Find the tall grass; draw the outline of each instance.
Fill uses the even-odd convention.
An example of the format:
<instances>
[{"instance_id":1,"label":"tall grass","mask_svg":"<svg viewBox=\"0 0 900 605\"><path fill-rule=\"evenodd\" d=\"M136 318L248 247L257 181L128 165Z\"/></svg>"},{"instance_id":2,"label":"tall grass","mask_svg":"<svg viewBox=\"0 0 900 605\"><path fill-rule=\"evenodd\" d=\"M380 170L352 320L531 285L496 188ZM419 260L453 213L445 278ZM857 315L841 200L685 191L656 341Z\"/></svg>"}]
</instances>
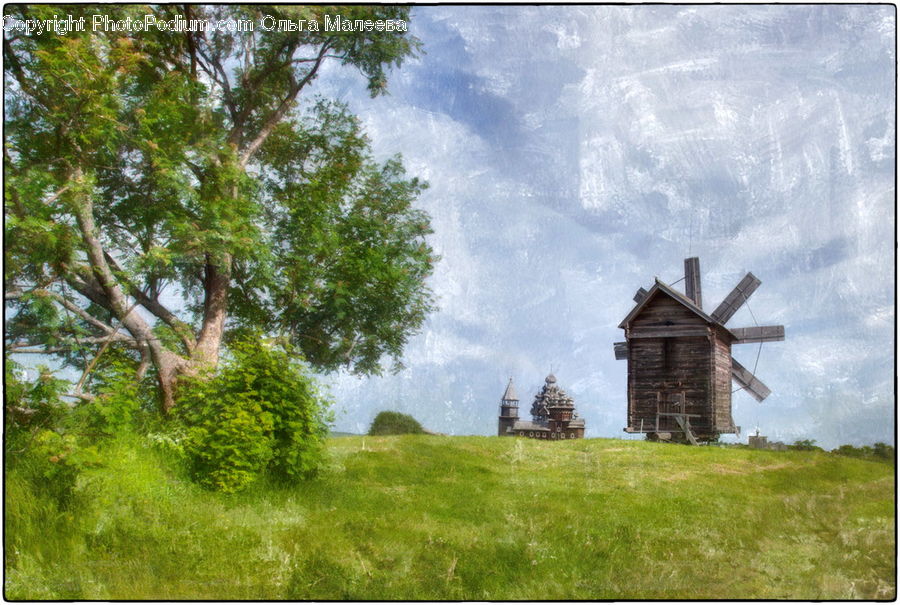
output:
<instances>
[{"instance_id":1,"label":"tall grass","mask_svg":"<svg viewBox=\"0 0 900 605\"><path fill-rule=\"evenodd\" d=\"M816 452L781 452L691 447L605 439L557 442L480 437L400 436L330 439L330 462L321 477L286 488L259 483L241 494L227 496L203 491L184 479L182 472L135 436L115 443L105 457L113 461L80 477L75 502L68 510L40 498L13 472L6 475L6 597L10 599L217 599L401 600L680 599L892 599L895 594L894 493L893 466Z\"/></svg>"}]
</instances>

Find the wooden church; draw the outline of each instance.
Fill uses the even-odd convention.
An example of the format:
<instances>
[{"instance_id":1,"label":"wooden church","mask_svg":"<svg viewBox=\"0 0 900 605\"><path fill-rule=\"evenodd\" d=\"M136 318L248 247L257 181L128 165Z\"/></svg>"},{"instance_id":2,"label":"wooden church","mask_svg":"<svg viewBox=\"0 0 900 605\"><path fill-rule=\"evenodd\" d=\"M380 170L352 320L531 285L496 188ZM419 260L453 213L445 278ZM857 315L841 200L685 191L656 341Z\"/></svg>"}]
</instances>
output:
<instances>
[{"instance_id":1,"label":"wooden church","mask_svg":"<svg viewBox=\"0 0 900 605\"><path fill-rule=\"evenodd\" d=\"M731 357L731 347L736 344L784 340L784 327L779 325L728 329L725 324L760 285L760 281L750 272L712 313L708 314L702 308L699 258L685 259L685 294L681 293L657 279L649 291L640 287L634 298L636 305L619 325L625 332L625 342L614 343L616 359L628 359L627 397L628 408L626 433L648 433L651 438L683 440L694 444L715 439L721 434L740 433L732 418L732 380L760 402L771 392L752 373Z\"/></svg>"},{"instance_id":2,"label":"wooden church","mask_svg":"<svg viewBox=\"0 0 900 605\"><path fill-rule=\"evenodd\" d=\"M551 373L546 377L544 386L535 396L530 412L532 417L531 421L520 420L518 415L519 401L511 378L501 399L500 412L498 423L498 436L515 436L536 439L562 440L569 439L580 439L584 437L585 425L584 419L580 418L575 410L574 401L557 383L556 377Z\"/></svg>"}]
</instances>

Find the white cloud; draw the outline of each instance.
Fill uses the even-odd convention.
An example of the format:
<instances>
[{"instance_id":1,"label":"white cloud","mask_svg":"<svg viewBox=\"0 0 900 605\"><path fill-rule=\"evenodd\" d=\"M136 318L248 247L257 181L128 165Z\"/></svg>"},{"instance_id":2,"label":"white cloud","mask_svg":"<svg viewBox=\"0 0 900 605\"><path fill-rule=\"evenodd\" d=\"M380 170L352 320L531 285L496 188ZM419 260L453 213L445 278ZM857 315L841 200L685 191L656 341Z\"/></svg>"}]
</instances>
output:
<instances>
[{"instance_id":1,"label":"white cloud","mask_svg":"<svg viewBox=\"0 0 900 605\"><path fill-rule=\"evenodd\" d=\"M624 363L613 360L612 342L623 337L615 326L631 307L634 289L651 284L654 274L672 282L681 277L683 256L700 255L706 307L711 310L750 269L764 284L730 324L785 323L788 341L764 346L758 374L774 394L761 406L741 392L735 395L735 419L746 426L757 424L775 438L813 438L832 448L844 439L871 442L865 429L874 417L892 423L892 367L894 191L894 19L891 7L868 6L726 6L416 7L413 21L428 53L397 75L393 95L373 101L342 79L338 86L361 116L381 156L402 150L407 167L432 183L421 201L433 216L433 244L443 257L432 281L442 308L408 347L407 370L398 376L359 382L338 381L359 417L399 397L435 431L492 434L497 401L510 373L525 390L539 384L551 363L577 398L590 435L619 436L625 415ZM756 353L741 347L735 354L742 360Z\"/></svg>"}]
</instances>

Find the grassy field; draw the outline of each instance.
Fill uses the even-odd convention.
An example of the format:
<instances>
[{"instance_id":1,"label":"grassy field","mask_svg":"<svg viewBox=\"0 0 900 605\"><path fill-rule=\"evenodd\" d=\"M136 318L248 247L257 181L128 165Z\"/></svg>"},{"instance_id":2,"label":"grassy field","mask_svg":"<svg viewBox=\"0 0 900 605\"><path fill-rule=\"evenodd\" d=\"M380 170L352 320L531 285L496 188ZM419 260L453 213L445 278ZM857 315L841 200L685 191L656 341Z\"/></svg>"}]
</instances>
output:
<instances>
[{"instance_id":1,"label":"grassy field","mask_svg":"<svg viewBox=\"0 0 900 605\"><path fill-rule=\"evenodd\" d=\"M603 439L551 442L483 437L402 436L330 439L330 463L321 478L288 488L260 485L234 497L205 492L185 480L136 438L114 444L113 464L86 473L79 481L77 504L67 512L37 497L11 473L6 476L6 598L11 599L309 599L375 600L712 599L892 599L895 595L894 469L891 465L813 452L779 452L671 445Z\"/></svg>"}]
</instances>

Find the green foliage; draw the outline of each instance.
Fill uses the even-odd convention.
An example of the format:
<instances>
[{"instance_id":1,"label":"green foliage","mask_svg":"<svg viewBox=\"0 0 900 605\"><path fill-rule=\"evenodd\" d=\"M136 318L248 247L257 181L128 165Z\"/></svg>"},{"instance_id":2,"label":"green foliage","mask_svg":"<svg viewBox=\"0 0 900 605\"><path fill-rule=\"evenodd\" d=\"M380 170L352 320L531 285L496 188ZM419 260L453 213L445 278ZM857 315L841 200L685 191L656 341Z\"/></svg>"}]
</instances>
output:
<instances>
[{"instance_id":1,"label":"green foliage","mask_svg":"<svg viewBox=\"0 0 900 605\"><path fill-rule=\"evenodd\" d=\"M878 442L871 446L866 445L857 447L849 444L842 445L830 452L834 454L856 458L867 459L882 461L891 463L895 462L895 448L882 442Z\"/></svg>"},{"instance_id":2,"label":"green foliage","mask_svg":"<svg viewBox=\"0 0 900 605\"><path fill-rule=\"evenodd\" d=\"M314 476L323 458L328 416L327 405L307 371L284 350L264 343L258 337L254 340L234 342L230 347L231 356L214 376L191 380L184 385L179 400L179 414L186 427L183 446L193 478L207 488L229 492L240 491L263 473L284 482Z\"/></svg>"},{"instance_id":3,"label":"green foliage","mask_svg":"<svg viewBox=\"0 0 900 605\"><path fill-rule=\"evenodd\" d=\"M816 441L814 440L807 439L805 440L799 440L795 441L793 445L789 445L788 449L794 450L807 451L824 451L821 447L815 445Z\"/></svg>"},{"instance_id":4,"label":"green foliage","mask_svg":"<svg viewBox=\"0 0 900 605\"><path fill-rule=\"evenodd\" d=\"M406 342L434 306L426 281L436 259L427 241L430 217L412 206L426 184L407 176L398 157L377 163L357 120L341 105L324 101L296 103L313 86L321 66L333 60L362 74L373 97L385 91L388 72L419 51L419 41L404 31L340 32L231 32L111 31L88 29L65 34L11 35L4 41L5 112L5 281L16 293L7 300L7 345L58 355L65 364L81 369L112 330L133 353L155 347L152 364L170 364L152 374L168 396L178 374L191 373L214 359L221 343L220 326L251 329L284 338L316 369L347 367L362 373L378 373L387 359L397 364ZM75 18L105 15L112 19L237 19L318 19L339 13L347 19L409 19L409 6L73 5L65 10ZM125 405L135 394L123 394L124 400L98 402L99 421L111 428L128 423ZM51 19L59 10L47 5L9 5L11 19ZM177 291L185 298L175 312L164 307L165 295ZM129 316L124 307L133 302L142 309Z\"/></svg>"},{"instance_id":5,"label":"green foliage","mask_svg":"<svg viewBox=\"0 0 900 605\"><path fill-rule=\"evenodd\" d=\"M388 435L411 434L421 434L425 432L421 424L410 415L392 411L382 411L376 415L369 430L369 435Z\"/></svg>"},{"instance_id":6,"label":"green foliage","mask_svg":"<svg viewBox=\"0 0 900 605\"><path fill-rule=\"evenodd\" d=\"M92 389L98 394L94 398L80 405L75 411L76 420L83 430L95 437L109 437L136 430L142 412L151 411L155 406L155 394L150 380L146 379L136 383L134 375L136 362L122 349L112 348L105 351L91 375Z\"/></svg>"},{"instance_id":7,"label":"green foliage","mask_svg":"<svg viewBox=\"0 0 900 605\"><path fill-rule=\"evenodd\" d=\"M279 213L271 215L269 228L279 243L265 263L242 275L242 296L235 298L234 315L246 324L255 325L264 320L286 334L313 364L327 370L350 364L359 373L377 373L385 355L397 361L408 338L433 307L432 295L423 285L437 258L424 238L431 233L428 215L412 206L426 185L415 178L407 180L399 157L378 165L370 156L367 141L355 117L351 116L343 105L321 101L304 116L283 122L259 151L268 169L264 174L265 187ZM246 286L265 282L266 296L256 294Z\"/></svg>"},{"instance_id":8,"label":"green foliage","mask_svg":"<svg viewBox=\"0 0 900 605\"><path fill-rule=\"evenodd\" d=\"M79 437L69 408L59 397L69 383L56 377L45 367L40 368L38 378L31 384L20 379L21 367L12 360L7 360L5 378L6 402L4 450L4 464L7 471L15 470L23 480L29 482L39 497L48 498L64 509L72 505L77 478L82 470L99 463L97 449Z\"/></svg>"},{"instance_id":9,"label":"green foliage","mask_svg":"<svg viewBox=\"0 0 900 605\"><path fill-rule=\"evenodd\" d=\"M873 456L878 459L893 461L896 459L896 453L894 447L882 442L876 442L873 447Z\"/></svg>"},{"instance_id":10,"label":"green foliage","mask_svg":"<svg viewBox=\"0 0 900 605\"><path fill-rule=\"evenodd\" d=\"M12 359L5 359L4 392L6 411L4 415L6 436L10 443L28 439L37 431L58 426L66 414L67 406L61 401L60 396L66 389L68 385L66 381L56 378L46 366L37 366L38 378L31 384L22 379L24 368Z\"/></svg>"},{"instance_id":11,"label":"green foliage","mask_svg":"<svg viewBox=\"0 0 900 605\"><path fill-rule=\"evenodd\" d=\"M85 469L102 464L102 458L96 447L88 444L72 433L62 433L51 430L42 430L37 433L29 448L23 452L17 463L21 475L27 478L40 496L51 498L62 508L70 508L73 502L77 479Z\"/></svg>"}]
</instances>

